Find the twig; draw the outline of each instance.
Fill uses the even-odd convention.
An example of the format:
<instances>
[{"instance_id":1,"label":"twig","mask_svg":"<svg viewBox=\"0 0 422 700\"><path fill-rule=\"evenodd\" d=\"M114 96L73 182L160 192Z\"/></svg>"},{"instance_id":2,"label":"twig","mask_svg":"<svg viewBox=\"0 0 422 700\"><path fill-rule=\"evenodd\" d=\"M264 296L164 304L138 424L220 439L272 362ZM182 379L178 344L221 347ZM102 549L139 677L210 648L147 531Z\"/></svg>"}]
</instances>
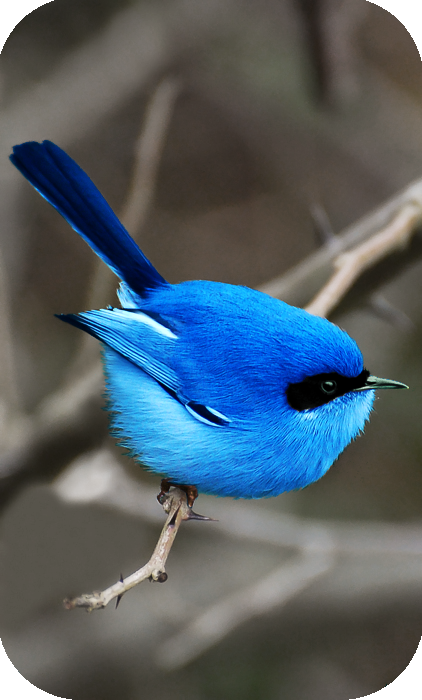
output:
<instances>
[{"instance_id":1,"label":"twig","mask_svg":"<svg viewBox=\"0 0 422 700\"><path fill-rule=\"evenodd\" d=\"M260 286L260 290L270 295L297 306L305 306L319 291L331 275L333 262L337 256L352 249L370 239L380 231L389 226L390 223L407 204L414 205L422 210L422 178L411 184L398 194L388 200L372 212L348 227L338 235L330 246L325 246L309 256L283 275L275 278Z\"/></svg>"},{"instance_id":2,"label":"twig","mask_svg":"<svg viewBox=\"0 0 422 700\"><path fill-rule=\"evenodd\" d=\"M125 227L136 240L136 233L142 228L151 203L156 185L158 169L172 115L175 102L180 89L180 82L172 77L167 77L160 82L152 94L142 119L142 125L140 134L134 147L134 165L126 199L120 218ZM115 277L102 261L98 260L96 271L87 304L87 308L94 308L104 302L104 291L108 291L110 283Z\"/></svg>"},{"instance_id":3,"label":"twig","mask_svg":"<svg viewBox=\"0 0 422 700\"><path fill-rule=\"evenodd\" d=\"M180 82L171 76L162 80L155 89L148 104L139 137L134 149L135 155L133 171L125 204L120 218L125 227L135 239L143 225L151 202L156 185L158 169L176 99L180 88ZM116 286L116 277L101 260L97 260L93 273L86 305L88 309L104 305L111 291L112 285ZM67 372L68 379L72 380L80 374L81 369L97 360L99 365L98 344L89 336L83 333L75 358Z\"/></svg>"},{"instance_id":4,"label":"twig","mask_svg":"<svg viewBox=\"0 0 422 700\"><path fill-rule=\"evenodd\" d=\"M404 590L408 592L419 588L422 557L421 525L395 525L380 523L350 523L305 519L268 511L259 507L213 499L213 512L222 516L216 531L235 538L239 541L257 542L278 548L272 560L279 561L281 549L297 549L298 555L279 566L269 574L263 574L258 582L245 587L236 587L236 593L219 600L192 620L192 605L189 601L189 617L182 613L181 622L189 621L184 629L160 645L156 657L157 664L168 669L180 668L217 643L233 630L253 617L280 607L309 587L321 576L332 571L332 576L321 590L314 589L307 595L307 604L319 608L324 597L330 599L330 611L333 607L333 579L336 593L334 597L343 611L345 603L358 597L368 600L368 596L376 596L377 600ZM153 489L140 484L129 476L108 450L104 450L77 460L57 481L54 488L56 494L67 502L104 504L155 523L157 519L157 509L152 507L154 500ZM137 583L145 578L151 570L163 571L162 564L157 565L149 561L150 569L144 568L124 581L120 581L102 593L78 597L76 605L72 600L70 607L102 607L114 597L119 601L127 582ZM365 563L365 575L358 573L355 584L346 577L338 594L338 573L346 566L348 556L355 571L357 554ZM382 589L379 583L382 570Z\"/></svg>"},{"instance_id":5,"label":"twig","mask_svg":"<svg viewBox=\"0 0 422 700\"><path fill-rule=\"evenodd\" d=\"M336 237L327 213L324 207L319 203L313 203L310 207L310 212L317 239L321 245L328 245L334 244L335 246Z\"/></svg>"},{"instance_id":6,"label":"twig","mask_svg":"<svg viewBox=\"0 0 422 700\"><path fill-rule=\"evenodd\" d=\"M418 524L394 524L367 522L352 523L298 518L292 515L282 514L262 509L258 504L243 503L212 498L212 515L219 520L213 530L227 536L274 546L280 548L297 549L325 554L331 552L343 555L372 555L376 553L390 557L406 555L418 558L422 556L422 527ZM130 477L109 450L101 449L78 458L56 480L53 487L55 494L62 500L69 503L105 505L124 514L139 518L154 524L160 521L160 514L155 501L155 490Z\"/></svg>"},{"instance_id":7,"label":"twig","mask_svg":"<svg viewBox=\"0 0 422 700\"><path fill-rule=\"evenodd\" d=\"M154 194L157 178L157 174L175 103L180 91L180 80L173 77L166 77L158 84L148 104L141 133L135 147L135 162L126 204L122 213L121 220L133 237L136 232L143 224Z\"/></svg>"},{"instance_id":8,"label":"twig","mask_svg":"<svg viewBox=\"0 0 422 700\"><path fill-rule=\"evenodd\" d=\"M419 203L410 202L402 207L388 225L378 233L354 248L339 255L334 261L334 266L336 270L328 282L305 308L308 312L318 316L328 316L339 303L361 274L370 267L374 265L391 253L406 246L417 224L422 220L422 209Z\"/></svg>"},{"instance_id":9,"label":"twig","mask_svg":"<svg viewBox=\"0 0 422 700\"><path fill-rule=\"evenodd\" d=\"M285 604L330 569L334 560L330 553L323 554L312 552L301 554L292 561L283 564L251 586L246 587L211 606L192 621L180 632L158 647L157 663L169 671L185 665L205 651L216 644L240 624L256 616L266 613Z\"/></svg>"},{"instance_id":10,"label":"twig","mask_svg":"<svg viewBox=\"0 0 422 700\"><path fill-rule=\"evenodd\" d=\"M33 415L25 421L18 417L7 428L12 435L9 448L0 456L0 504L2 505L23 485L44 477L52 478L73 459L84 451L97 447L103 440L106 433L106 419L101 409L101 392L103 381L101 366L99 365L90 371L83 373L72 383L48 396L39 406Z\"/></svg>"},{"instance_id":11,"label":"twig","mask_svg":"<svg viewBox=\"0 0 422 700\"><path fill-rule=\"evenodd\" d=\"M95 592L64 600L64 607L69 610L78 607L86 608L89 612L106 607L109 602L115 598L119 601L126 592L146 579L162 583L166 581L168 577L165 571L165 565L179 528L183 520L189 520L191 516L191 510L187 503L186 494L178 488L172 488L169 493L163 500L163 507L168 516L154 551L148 563L136 572L124 579L123 578L102 592Z\"/></svg>"}]
</instances>

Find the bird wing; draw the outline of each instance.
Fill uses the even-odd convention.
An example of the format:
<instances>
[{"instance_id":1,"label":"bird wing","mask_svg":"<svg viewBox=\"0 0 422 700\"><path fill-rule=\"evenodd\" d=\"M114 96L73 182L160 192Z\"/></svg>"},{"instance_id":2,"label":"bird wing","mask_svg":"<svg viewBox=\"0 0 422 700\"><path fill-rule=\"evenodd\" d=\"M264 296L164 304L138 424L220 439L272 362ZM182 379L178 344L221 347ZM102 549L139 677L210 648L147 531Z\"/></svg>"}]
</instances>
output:
<instances>
[{"instance_id":1,"label":"bird wing","mask_svg":"<svg viewBox=\"0 0 422 700\"><path fill-rule=\"evenodd\" d=\"M107 309L93 310L75 314L58 314L60 319L83 330L106 344L141 369L158 382L169 395L180 403L198 421L215 426L228 426L231 420L215 409L185 395L178 375L171 367L171 358L176 349L174 344L179 338L166 321L156 314L135 309L121 309L111 307ZM158 354L163 359L156 359Z\"/></svg>"}]
</instances>

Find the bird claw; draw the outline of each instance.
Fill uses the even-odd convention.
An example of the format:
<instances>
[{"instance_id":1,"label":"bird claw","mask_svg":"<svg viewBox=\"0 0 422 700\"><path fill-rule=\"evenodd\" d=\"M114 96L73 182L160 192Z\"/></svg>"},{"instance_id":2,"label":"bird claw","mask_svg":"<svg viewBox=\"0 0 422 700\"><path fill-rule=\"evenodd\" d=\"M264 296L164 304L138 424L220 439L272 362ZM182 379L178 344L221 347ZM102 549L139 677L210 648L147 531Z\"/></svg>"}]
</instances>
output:
<instances>
[{"instance_id":1,"label":"bird claw","mask_svg":"<svg viewBox=\"0 0 422 700\"><path fill-rule=\"evenodd\" d=\"M174 483L167 479L163 479L161 482L161 488L160 492L157 497L158 502L163 505L166 500L169 491L172 486L179 489L185 493L188 507L191 508L193 504L198 496L198 491L196 487L192 485Z\"/></svg>"},{"instance_id":2,"label":"bird claw","mask_svg":"<svg viewBox=\"0 0 422 700\"><path fill-rule=\"evenodd\" d=\"M171 482L167 479L163 479L161 482L161 488L160 492L157 496L157 500L163 507L168 497L168 493L171 487L177 488L183 491L186 495L187 511L183 518L186 521L191 520L216 522L217 521L213 518L195 513L192 509L193 504L198 496L198 492L196 487L192 485L178 484Z\"/></svg>"}]
</instances>

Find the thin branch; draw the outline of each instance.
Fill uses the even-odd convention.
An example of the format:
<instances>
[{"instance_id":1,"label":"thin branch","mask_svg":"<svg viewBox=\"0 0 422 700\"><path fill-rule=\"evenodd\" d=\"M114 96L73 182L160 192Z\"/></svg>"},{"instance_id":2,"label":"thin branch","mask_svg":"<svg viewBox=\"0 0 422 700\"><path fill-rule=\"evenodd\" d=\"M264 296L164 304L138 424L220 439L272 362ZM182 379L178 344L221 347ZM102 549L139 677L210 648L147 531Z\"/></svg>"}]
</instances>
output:
<instances>
[{"instance_id":1,"label":"thin branch","mask_svg":"<svg viewBox=\"0 0 422 700\"><path fill-rule=\"evenodd\" d=\"M159 164L165 143L176 99L180 89L180 82L172 77L167 77L160 82L152 94L142 119L142 125L138 139L134 146L134 165L126 199L120 218L125 227L135 239L145 221L153 196L156 185ZM110 291L111 284L115 284L116 277L104 264L101 260L97 260L86 308L95 308L104 303L104 298Z\"/></svg>"},{"instance_id":2,"label":"thin branch","mask_svg":"<svg viewBox=\"0 0 422 700\"><path fill-rule=\"evenodd\" d=\"M160 501L164 510L168 515L157 544L151 557L147 564L125 579L121 578L118 582L101 592L95 592L64 600L64 607L69 610L78 607L86 608L89 612L106 607L111 600L117 598L116 608L122 597L126 592L140 583L148 579L155 582L164 583L168 577L165 569L165 565L181 523L187 520L196 519L211 520L202 516L196 516L188 504L186 494L178 488L171 488L168 494L161 494Z\"/></svg>"},{"instance_id":3,"label":"thin branch","mask_svg":"<svg viewBox=\"0 0 422 700\"><path fill-rule=\"evenodd\" d=\"M298 549L326 554L332 552L338 554L363 555L382 554L388 557L404 555L422 557L422 526L418 524L394 524L367 522L354 523L307 519L268 511L259 505L209 497L209 507L217 521L213 530L227 536L274 546L278 548ZM125 514L136 517L155 524L160 522L160 512L155 501L155 490L133 479L116 460L109 450L103 449L78 457L53 484L54 493L62 500L69 503L105 505ZM208 505L208 497L202 496L203 501Z\"/></svg>"},{"instance_id":4,"label":"thin branch","mask_svg":"<svg viewBox=\"0 0 422 700\"><path fill-rule=\"evenodd\" d=\"M331 276L333 262L337 256L354 248L388 227L390 223L408 204L413 205L422 211L422 178L411 184L400 193L389 199L376 209L338 234L332 244L325 246L309 256L283 275L275 278L260 286L261 291L294 305L304 307L319 291Z\"/></svg>"},{"instance_id":5,"label":"thin branch","mask_svg":"<svg viewBox=\"0 0 422 700\"><path fill-rule=\"evenodd\" d=\"M307 552L298 556L291 562L287 562L277 568L268 575L263 577L256 583L220 600L199 615L180 632L158 646L157 660L158 664L168 670L179 668L187 664L220 641L237 627L253 617L267 613L276 608L278 609L310 585L318 578L330 570L334 560L332 555L312 552Z\"/></svg>"},{"instance_id":6,"label":"thin branch","mask_svg":"<svg viewBox=\"0 0 422 700\"><path fill-rule=\"evenodd\" d=\"M175 103L180 90L180 81L173 77L167 77L160 82L152 94L142 119L142 125L138 139L134 147L134 166L125 203L120 217L123 224L135 240L144 223L155 191L159 164L166 139ZM116 286L116 278L112 271L97 258L85 308L97 308L105 304L108 297ZM67 372L68 381L79 375L82 369L94 363L99 364L98 345L90 336L82 334L76 355Z\"/></svg>"},{"instance_id":7,"label":"thin branch","mask_svg":"<svg viewBox=\"0 0 422 700\"><path fill-rule=\"evenodd\" d=\"M148 104L141 133L135 146L135 162L127 199L120 219L133 237L143 225L149 208L151 204L156 186L158 170L176 100L180 92L180 80L173 77L167 77L160 82L154 92Z\"/></svg>"},{"instance_id":8,"label":"thin branch","mask_svg":"<svg viewBox=\"0 0 422 700\"><path fill-rule=\"evenodd\" d=\"M415 324L406 313L392 304L380 293L376 293L371 296L367 304L367 308L371 313L398 329L404 332L409 332L415 329Z\"/></svg>"},{"instance_id":9,"label":"thin branch","mask_svg":"<svg viewBox=\"0 0 422 700\"><path fill-rule=\"evenodd\" d=\"M421 525L393 525L381 523L351 523L309 520L281 514L237 502L212 499L213 514L221 514L221 522L216 524L216 531L235 538L285 549L296 549L299 555L284 562L269 574L263 574L255 584L235 589L236 593L221 599L193 618L191 604L185 628L157 647L156 660L158 665L167 669L180 668L217 643L237 627L251 618L280 608L310 586L321 576L332 571L337 592L338 586L337 573L347 562L345 555L349 555L356 570L356 554L365 560L365 577L360 575L356 585L344 583L340 595L342 611L346 600L360 596L376 595L377 599L418 588L422 555ZM67 502L104 504L155 523L157 516L153 489L133 480L108 451L102 450L77 461L62 474L54 486L55 493ZM159 581L172 541L167 548L166 538L173 535L165 531L169 523L170 514L156 550L149 563L130 577L119 581L104 592L81 596L65 603L66 608L83 607L90 610L103 607L115 597L119 601L124 592L149 577ZM306 604L320 608L321 591L311 591ZM323 588L323 595L328 595L332 609L333 591L329 580ZM175 498L180 498L188 520L190 514L182 491ZM170 512L178 513L179 499ZM279 548L272 559L280 561ZM380 569L382 573L382 588L380 584ZM186 622L183 613L180 622ZM160 552L160 543L165 557Z\"/></svg>"},{"instance_id":10,"label":"thin branch","mask_svg":"<svg viewBox=\"0 0 422 700\"><path fill-rule=\"evenodd\" d=\"M310 207L310 212L316 236L320 244L330 246L328 245L334 244L335 246L336 237L327 213L324 207L319 203L313 203Z\"/></svg>"},{"instance_id":11,"label":"thin branch","mask_svg":"<svg viewBox=\"0 0 422 700\"><path fill-rule=\"evenodd\" d=\"M369 268L375 265L389 254L406 246L417 225L422 221L422 208L420 204L410 202L402 207L387 226L367 240L352 249L337 256L334 261L335 272L330 279L323 287L314 298L305 308L308 312L318 316L328 316L339 303L361 274Z\"/></svg>"}]
</instances>

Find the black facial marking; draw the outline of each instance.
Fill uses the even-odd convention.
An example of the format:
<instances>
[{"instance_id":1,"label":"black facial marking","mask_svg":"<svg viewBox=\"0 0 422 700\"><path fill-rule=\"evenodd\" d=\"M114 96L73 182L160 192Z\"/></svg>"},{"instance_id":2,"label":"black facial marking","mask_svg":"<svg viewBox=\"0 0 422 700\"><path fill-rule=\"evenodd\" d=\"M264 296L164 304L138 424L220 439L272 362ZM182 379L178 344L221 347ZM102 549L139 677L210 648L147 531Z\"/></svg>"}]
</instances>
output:
<instances>
[{"instance_id":1,"label":"black facial marking","mask_svg":"<svg viewBox=\"0 0 422 700\"><path fill-rule=\"evenodd\" d=\"M364 386L369 375L369 371L365 369L356 377L349 377L343 376L335 372L329 373L323 373L305 378L303 381L289 385L286 392L289 405L297 411L302 411L315 408L349 392Z\"/></svg>"}]
</instances>

